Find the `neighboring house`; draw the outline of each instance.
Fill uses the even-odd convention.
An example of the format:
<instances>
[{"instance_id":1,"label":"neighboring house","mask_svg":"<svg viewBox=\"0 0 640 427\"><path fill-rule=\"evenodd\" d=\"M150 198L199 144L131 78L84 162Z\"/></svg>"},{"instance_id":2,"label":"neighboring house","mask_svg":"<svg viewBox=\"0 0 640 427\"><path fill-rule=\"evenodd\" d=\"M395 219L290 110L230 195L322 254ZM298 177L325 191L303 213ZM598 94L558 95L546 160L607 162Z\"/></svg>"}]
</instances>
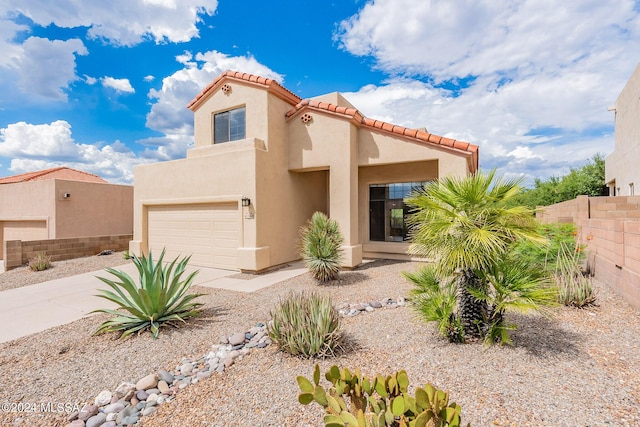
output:
<instances>
[{"instance_id":1,"label":"neighboring house","mask_svg":"<svg viewBox=\"0 0 640 427\"><path fill-rule=\"evenodd\" d=\"M635 184L639 186L638 190L640 196L640 169L638 165L640 161L640 63L616 100L615 106L609 109L615 111L615 149L605 160L605 181L609 189L609 196L635 196Z\"/></svg>"},{"instance_id":2,"label":"neighboring house","mask_svg":"<svg viewBox=\"0 0 640 427\"><path fill-rule=\"evenodd\" d=\"M24 241L131 234L133 227L133 186L110 184L98 176L85 172L65 167L51 169L17 175L0 179L0 260L4 259L5 241L20 240Z\"/></svg>"},{"instance_id":3,"label":"neighboring house","mask_svg":"<svg viewBox=\"0 0 640 427\"><path fill-rule=\"evenodd\" d=\"M299 228L317 211L325 212L338 222L345 239L343 263L345 267L358 266L364 257L405 258L407 249L404 198L414 186L448 175L465 176L476 171L478 164L478 148L474 145L365 117L338 92L304 101L271 79L227 70L213 81L187 105L194 113L195 146L187 152L186 159L136 166L134 177L134 239L130 244L130 252L138 254L151 250L157 256L165 246L168 256L192 255L191 264L246 271L258 271L298 259Z\"/></svg>"}]
</instances>

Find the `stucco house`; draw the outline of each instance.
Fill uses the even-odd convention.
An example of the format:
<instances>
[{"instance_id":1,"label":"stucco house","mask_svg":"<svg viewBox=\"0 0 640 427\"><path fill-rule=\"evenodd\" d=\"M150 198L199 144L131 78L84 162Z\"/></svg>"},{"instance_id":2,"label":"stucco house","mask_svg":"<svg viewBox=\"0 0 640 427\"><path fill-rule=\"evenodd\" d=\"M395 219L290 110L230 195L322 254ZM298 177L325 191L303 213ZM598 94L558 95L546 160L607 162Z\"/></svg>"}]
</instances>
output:
<instances>
[{"instance_id":1,"label":"stucco house","mask_svg":"<svg viewBox=\"0 0 640 427\"><path fill-rule=\"evenodd\" d=\"M611 196L635 196L635 184L640 185L640 169L638 165L640 161L640 64L639 64L619 95L614 106L609 109L615 111L615 149L605 160L605 181ZM638 190L640 195L640 187Z\"/></svg>"},{"instance_id":2,"label":"stucco house","mask_svg":"<svg viewBox=\"0 0 640 427\"><path fill-rule=\"evenodd\" d=\"M55 168L0 178L0 260L4 260L6 242L14 240L28 241L96 236L131 235L133 227L133 186L110 184L96 175L66 167Z\"/></svg>"},{"instance_id":3,"label":"stucco house","mask_svg":"<svg viewBox=\"0 0 640 427\"><path fill-rule=\"evenodd\" d=\"M134 171L134 237L130 244L131 253L159 252L166 246L168 256L192 255L191 264L245 271L258 271L298 259L299 228L317 211L325 212L337 221L345 238L343 263L345 267L358 266L364 257L403 258L407 251L405 217L407 211L402 200L414 186L448 175L463 176L475 172L478 166L478 146L365 117L338 92L303 100L272 79L228 70L216 78L187 105L194 113L194 147L187 151L185 159L137 166Z\"/></svg>"}]
</instances>

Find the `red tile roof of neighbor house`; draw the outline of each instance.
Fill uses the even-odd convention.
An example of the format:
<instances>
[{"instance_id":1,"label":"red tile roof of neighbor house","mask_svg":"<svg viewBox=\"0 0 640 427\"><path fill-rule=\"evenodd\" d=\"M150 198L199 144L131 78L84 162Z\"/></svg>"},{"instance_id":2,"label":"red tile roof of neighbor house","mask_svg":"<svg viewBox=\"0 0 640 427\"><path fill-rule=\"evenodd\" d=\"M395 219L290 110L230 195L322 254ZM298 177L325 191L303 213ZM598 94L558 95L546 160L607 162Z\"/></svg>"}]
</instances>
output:
<instances>
[{"instance_id":1,"label":"red tile roof of neighbor house","mask_svg":"<svg viewBox=\"0 0 640 427\"><path fill-rule=\"evenodd\" d=\"M96 175L86 172L66 167L58 167L39 171L25 173L4 178L0 178L0 184L6 184L33 181L37 181L53 179L61 179L78 181L100 183L107 183L107 181Z\"/></svg>"},{"instance_id":2,"label":"red tile roof of neighbor house","mask_svg":"<svg viewBox=\"0 0 640 427\"><path fill-rule=\"evenodd\" d=\"M359 110L308 99L303 100L279 84L274 80L246 73L228 70L218 76L186 106L194 112L209 94L212 93L219 87L223 85L223 81L229 79L265 87L273 91L276 95L295 106L285 114L287 118L291 118L302 110L310 108L327 113L339 115L354 120L357 125L371 128L375 130L389 133L406 138L427 145L431 145L468 154L472 173L476 171L479 165L478 146L470 143L440 136L424 131L405 127L365 117Z\"/></svg>"}]
</instances>

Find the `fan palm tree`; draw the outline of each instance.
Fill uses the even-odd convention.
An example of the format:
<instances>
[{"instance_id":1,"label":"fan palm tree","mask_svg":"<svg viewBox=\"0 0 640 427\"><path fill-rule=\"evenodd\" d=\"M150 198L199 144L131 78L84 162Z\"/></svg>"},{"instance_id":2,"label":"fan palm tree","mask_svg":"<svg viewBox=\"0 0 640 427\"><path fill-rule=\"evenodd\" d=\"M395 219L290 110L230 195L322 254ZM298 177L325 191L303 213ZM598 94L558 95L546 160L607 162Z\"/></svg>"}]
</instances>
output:
<instances>
[{"instance_id":1,"label":"fan palm tree","mask_svg":"<svg viewBox=\"0 0 640 427\"><path fill-rule=\"evenodd\" d=\"M516 242L522 239L541 243L546 240L536 232L536 225L531 210L522 206L509 206L512 199L519 193L521 180L496 178L495 171L480 173L466 177L447 177L429 183L414 192L405 201L413 210L408 219L411 240L410 253L433 260L436 274L440 277L453 278L457 292L457 311L464 339L482 338L487 334L494 309L485 298L477 297L489 293L488 273L508 255Z\"/></svg>"}]
</instances>

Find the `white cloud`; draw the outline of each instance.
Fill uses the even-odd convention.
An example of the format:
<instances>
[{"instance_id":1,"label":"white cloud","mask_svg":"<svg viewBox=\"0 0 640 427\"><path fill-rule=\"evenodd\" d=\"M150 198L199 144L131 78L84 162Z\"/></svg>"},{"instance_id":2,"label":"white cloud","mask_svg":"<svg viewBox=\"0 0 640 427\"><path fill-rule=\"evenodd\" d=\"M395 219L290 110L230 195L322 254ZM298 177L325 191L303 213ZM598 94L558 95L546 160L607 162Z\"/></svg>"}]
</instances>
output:
<instances>
[{"instance_id":1,"label":"white cloud","mask_svg":"<svg viewBox=\"0 0 640 427\"><path fill-rule=\"evenodd\" d=\"M376 67L392 76L380 86L366 86L346 96L367 115L414 127L424 126L431 132L472 142L480 146L480 161L483 168L499 167L502 173L545 177L585 161L595 153L608 153L613 147L613 116L606 108L614 102L638 62L638 57L627 53L640 51L640 18L632 0L564 2L521 0L498 3L486 0L451 3L415 0L375 0L366 4L359 13L344 21L336 37L345 49L355 55L370 56L376 60Z\"/></svg>"},{"instance_id":2,"label":"white cloud","mask_svg":"<svg viewBox=\"0 0 640 427\"><path fill-rule=\"evenodd\" d=\"M129 93L135 93L134 89L130 83L129 79L124 78L120 79L113 78L113 77L106 76L101 79L102 83L104 87L112 88L118 92Z\"/></svg>"},{"instance_id":3,"label":"white cloud","mask_svg":"<svg viewBox=\"0 0 640 427\"><path fill-rule=\"evenodd\" d=\"M184 57L184 68L163 79L160 90L151 89L149 95L153 103L147 118L147 127L164 134L160 137L139 141L149 147L137 154L118 141L111 144L87 144L74 141L69 123L61 119L48 124L31 124L24 122L13 123L0 130L0 158L11 159L9 170L14 174L63 165L92 172L112 182L123 183L132 183L134 165L185 157L186 150L193 141L193 113L185 107L200 91L224 70L231 69L260 75L282 81L282 76L274 72L251 57L233 57L214 51L197 54L189 58ZM104 85L124 90L130 87L128 80L105 77L101 80Z\"/></svg>"},{"instance_id":4,"label":"white cloud","mask_svg":"<svg viewBox=\"0 0 640 427\"><path fill-rule=\"evenodd\" d=\"M0 17L10 12L23 14L37 24L45 27L51 24L65 28L89 27L88 34L92 37L98 38L117 45L132 46L150 38L157 43L170 42L186 42L199 35L197 26L203 15L213 16L218 4L217 0L154 0L118 0L91 2L80 2L73 0L57 0L53 3L49 0L5 0L4 5L0 7Z\"/></svg>"},{"instance_id":5,"label":"white cloud","mask_svg":"<svg viewBox=\"0 0 640 427\"><path fill-rule=\"evenodd\" d=\"M244 56L234 57L215 51L199 53L194 56L187 52L175 59L185 67L162 80L162 86L159 90L151 89L148 96L153 102L151 110L147 116L147 127L162 133L164 137L149 139L140 142L161 147L156 154L166 159L184 156L185 150L193 141L193 113L185 107L194 97L216 77L225 70L235 70L255 74L274 79L281 82L283 77L259 62L251 56Z\"/></svg>"},{"instance_id":6,"label":"white cloud","mask_svg":"<svg viewBox=\"0 0 640 427\"><path fill-rule=\"evenodd\" d=\"M9 170L14 174L22 173L64 165L94 173L114 183L133 183L133 167L138 164L147 163L153 161L143 156L138 156L121 143L117 141L110 145L97 145L76 143L72 137L71 126L67 121L59 120L48 124L35 125L22 122L11 124L0 130L0 157L11 158Z\"/></svg>"},{"instance_id":7,"label":"white cloud","mask_svg":"<svg viewBox=\"0 0 640 427\"><path fill-rule=\"evenodd\" d=\"M151 82L156 78L152 75L148 75L144 77L144 81L147 82Z\"/></svg>"},{"instance_id":8,"label":"white cloud","mask_svg":"<svg viewBox=\"0 0 640 427\"><path fill-rule=\"evenodd\" d=\"M67 100L67 95L64 91L70 83L79 79L76 74L75 63L76 55L84 55L88 53L82 41L78 39L70 39L65 41L48 39L37 37L30 37L18 48L14 49L14 56L11 61L5 64L7 68L12 68L19 77L19 85L21 90L26 93L34 94L42 98L57 100Z\"/></svg>"}]
</instances>

